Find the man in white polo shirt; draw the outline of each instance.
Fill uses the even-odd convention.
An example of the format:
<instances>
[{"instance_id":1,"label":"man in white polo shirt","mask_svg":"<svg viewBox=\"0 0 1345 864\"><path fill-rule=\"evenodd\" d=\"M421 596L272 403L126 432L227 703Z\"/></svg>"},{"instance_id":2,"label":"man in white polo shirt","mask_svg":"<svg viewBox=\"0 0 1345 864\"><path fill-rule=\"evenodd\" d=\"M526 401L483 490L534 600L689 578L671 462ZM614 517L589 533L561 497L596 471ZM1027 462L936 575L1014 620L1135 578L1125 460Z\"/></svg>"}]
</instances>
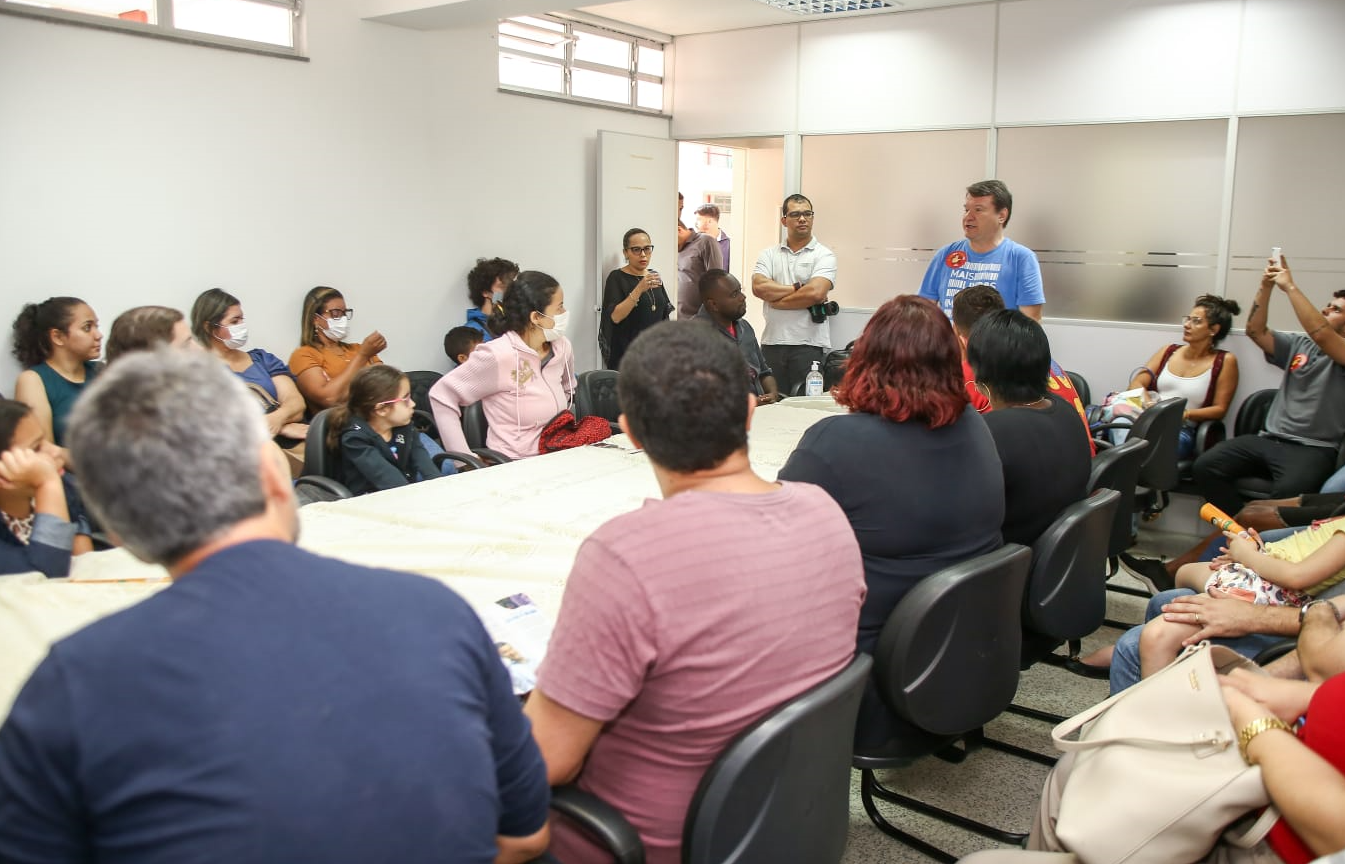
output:
<instances>
[{"instance_id":1,"label":"man in white polo shirt","mask_svg":"<svg viewBox=\"0 0 1345 864\"><path fill-rule=\"evenodd\" d=\"M796 386L804 381L813 361L821 362L830 349L829 322L821 304L827 303L835 282L837 265L834 253L813 237L814 211L810 200L800 194L792 194L783 202L781 223L787 230L786 241L760 252L752 278L752 293L764 302L765 326L761 340L764 357L774 372L782 394L792 394Z\"/></svg>"}]
</instances>

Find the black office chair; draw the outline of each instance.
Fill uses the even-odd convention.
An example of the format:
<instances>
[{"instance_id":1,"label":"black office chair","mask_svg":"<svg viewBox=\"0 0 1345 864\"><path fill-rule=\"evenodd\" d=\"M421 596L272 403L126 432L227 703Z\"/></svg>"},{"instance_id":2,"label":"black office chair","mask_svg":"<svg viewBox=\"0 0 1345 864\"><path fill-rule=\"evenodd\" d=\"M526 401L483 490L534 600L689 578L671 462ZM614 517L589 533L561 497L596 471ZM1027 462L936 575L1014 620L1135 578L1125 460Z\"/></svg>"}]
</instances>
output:
<instances>
[{"instance_id":1,"label":"black office chair","mask_svg":"<svg viewBox=\"0 0 1345 864\"><path fill-rule=\"evenodd\" d=\"M1107 562L1112 530L1122 496L1115 490L1103 488L1095 491L1087 498L1067 507L1033 544L1033 563L1023 604L1024 641L1021 668L1026 669L1035 662L1052 658L1066 659L1052 653L1059 645L1067 644L1070 658L1078 659L1080 640L1097 629L1105 618Z\"/></svg>"},{"instance_id":2,"label":"black office chair","mask_svg":"<svg viewBox=\"0 0 1345 864\"><path fill-rule=\"evenodd\" d=\"M614 434L620 434L621 430L617 421L621 411L617 391L619 372L605 369L585 371L577 376L577 388L575 394L575 414L577 418L589 416L599 416L609 421Z\"/></svg>"},{"instance_id":3,"label":"black office chair","mask_svg":"<svg viewBox=\"0 0 1345 864\"><path fill-rule=\"evenodd\" d=\"M434 419L432 407L428 394L431 387L443 377L443 373L427 370L405 372L411 387L411 395L415 410L413 422L419 432L423 432L442 445L442 439Z\"/></svg>"},{"instance_id":4,"label":"black office chair","mask_svg":"<svg viewBox=\"0 0 1345 864\"><path fill-rule=\"evenodd\" d=\"M1150 444L1139 467L1138 486L1144 488L1142 509L1146 519L1153 519L1168 505L1168 494L1177 488L1180 477L1177 454L1179 435L1184 422L1183 415L1186 408L1186 398L1177 397L1160 401L1140 413L1129 427L1127 440L1142 439ZM1112 423L1094 427L1094 434L1117 428L1127 428L1127 424ZM1108 449L1113 446L1104 434L1096 442L1098 450Z\"/></svg>"},{"instance_id":5,"label":"black office chair","mask_svg":"<svg viewBox=\"0 0 1345 864\"><path fill-rule=\"evenodd\" d=\"M857 712L872 663L868 655L859 654L840 673L781 706L736 737L705 773L690 804L683 832L682 861L691 864L792 861L827 864L841 861L849 831L849 754ZM646 858L637 833L616 809L590 794L571 786L553 789L551 807L578 822L612 852L618 864L641 864Z\"/></svg>"},{"instance_id":6,"label":"black office chair","mask_svg":"<svg viewBox=\"0 0 1345 864\"><path fill-rule=\"evenodd\" d=\"M1257 434L1264 430L1272 402L1279 390L1272 388L1257 391L1248 396L1239 407L1234 424L1234 435L1248 435ZM1237 479L1234 484L1240 496L1245 500L1261 500L1271 498L1273 494L1273 480L1268 476L1247 475Z\"/></svg>"},{"instance_id":7,"label":"black office chair","mask_svg":"<svg viewBox=\"0 0 1345 864\"><path fill-rule=\"evenodd\" d=\"M326 477L339 482L341 478L339 463L339 455L328 448L327 439L330 417L333 409L329 408L320 411L311 418L305 441L304 463L301 476L313 475Z\"/></svg>"},{"instance_id":8,"label":"black office chair","mask_svg":"<svg viewBox=\"0 0 1345 864\"><path fill-rule=\"evenodd\" d=\"M981 728L1009 706L1018 686L1022 633L1019 612L1033 556L1029 548L1011 543L995 551L934 573L916 584L897 605L881 631L874 657L873 683L887 708L922 732L897 737L882 748L856 751L851 764L861 771L861 800L873 824L885 833L939 861L952 862L956 857L892 825L880 812L874 799L882 799L1004 842L1019 842L1025 835L1005 831L932 806L890 790L876 779L875 770L903 767L929 754L957 762L982 742ZM951 746L961 739L967 751Z\"/></svg>"},{"instance_id":9,"label":"black office chair","mask_svg":"<svg viewBox=\"0 0 1345 864\"><path fill-rule=\"evenodd\" d=\"M463 431L470 450L488 466L511 461L510 457L488 447L486 441L488 426L482 405L479 401L462 407L461 419Z\"/></svg>"},{"instance_id":10,"label":"black office chair","mask_svg":"<svg viewBox=\"0 0 1345 864\"><path fill-rule=\"evenodd\" d=\"M1081 640L1104 624L1106 609L1107 558L1114 521L1122 496L1118 491L1104 488L1092 492L1089 497L1066 508L1032 545L1033 559L1022 608L1023 644L1019 667L1025 670L1037 662L1046 662L1085 675L1087 667L1080 663ZM1008 711L1052 723L1064 722L1064 717L1012 704ZM1049 765L1054 759L987 740L987 744ZM1053 653L1062 643L1067 646L1067 656Z\"/></svg>"},{"instance_id":11,"label":"black office chair","mask_svg":"<svg viewBox=\"0 0 1345 864\"><path fill-rule=\"evenodd\" d=\"M1130 437L1122 444L1099 453L1092 461L1088 488L1090 492L1105 488L1115 490L1122 495L1115 513L1108 548L1109 578L1119 570L1119 554L1129 548L1133 542L1131 516L1141 462L1150 443L1140 438Z\"/></svg>"},{"instance_id":12,"label":"black office chair","mask_svg":"<svg viewBox=\"0 0 1345 864\"><path fill-rule=\"evenodd\" d=\"M1065 374L1070 380L1076 392L1085 406L1092 404L1091 397L1091 390L1088 383L1081 373L1066 370Z\"/></svg>"}]
</instances>

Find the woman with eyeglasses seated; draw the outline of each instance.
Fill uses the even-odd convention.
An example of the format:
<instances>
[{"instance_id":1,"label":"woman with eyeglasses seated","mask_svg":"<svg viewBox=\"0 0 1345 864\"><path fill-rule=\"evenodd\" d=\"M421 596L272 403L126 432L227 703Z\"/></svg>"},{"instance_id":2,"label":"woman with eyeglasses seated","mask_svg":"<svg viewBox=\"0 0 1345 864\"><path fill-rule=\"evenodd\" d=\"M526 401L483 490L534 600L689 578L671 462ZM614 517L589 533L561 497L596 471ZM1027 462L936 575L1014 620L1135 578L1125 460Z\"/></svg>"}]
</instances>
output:
<instances>
[{"instance_id":1,"label":"woman with eyeglasses seated","mask_svg":"<svg viewBox=\"0 0 1345 864\"><path fill-rule=\"evenodd\" d=\"M623 237L623 254L626 264L608 274L604 285L599 343L606 369L617 370L626 350L638 335L650 326L668 319L675 308L667 295L660 274L648 269L654 247L648 233L641 228L630 228Z\"/></svg>"},{"instance_id":2,"label":"woman with eyeglasses seated","mask_svg":"<svg viewBox=\"0 0 1345 864\"><path fill-rule=\"evenodd\" d=\"M1240 313L1240 305L1234 300L1210 294L1198 296L1191 312L1183 318L1182 342L1159 349L1134 375L1126 388L1157 391L1159 401L1182 396L1188 401L1178 445L1178 459L1189 459L1194 455L1196 430L1201 422L1223 419L1227 413L1238 384L1239 374L1236 355L1216 347L1228 334L1234 316ZM1116 430L1115 444L1125 439L1124 430Z\"/></svg>"},{"instance_id":3,"label":"woman with eyeglasses seated","mask_svg":"<svg viewBox=\"0 0 1345 864\"><path fill-rule=\"evenodd\" d=\"M347 306L342 293L332 287L318 286L309 291L304 300L301 316L300 345L290 356L289 367L311 415L347 400L351 381L360 370L371 364L381 363L378 353L387 348L387 340L376 330L359 343L345 342L354 310Z\"/></svg>"},{"instance_id":4,"label":"woman with eyeglasses seated","mask_svg":"<svg viewBox=\"0 0 1345 864\"><path fill-rule=\"evenodd\" d=\"M191 310L191 330L198 342L228 366L245 384L258 400L270 434L281 447L288 449L305 440L308 428L303 422L304 402L285 364L278 357L260 348L244 350L248 342L248 331L242 307L238 298L218 288L211 288L198 296Z\"/></svg>"},{"instance_id":5,"label":"woman with eyeglasses seated","mask_svg":"<svg viewBox=\"0 0 1345 864\"><path fill-rule=\"evenodd\" d=\"M514 459L538 455L542 430L553 417L570 406L576 383L572 345L564 335L568 319L563 290L553 277L537 271L524 271L515 278L496 307L490 324L500 336L475 348L464 363L443 376L429 391L435 421L446 450L464 452L470 450L461 423L463 407L480 401L487 423L486 446Z\"/></svg>"},{"instance_id":6,"label":"woman with eyeglasses seated","mask_svg":"<svg viewBox=\"0 0 1345 864\"><path fill-rule=\"evenodd\" d=\"M1004 481L994 441L983 417L970 405L962 373L960 342L936 303L911 294L891 299L876 312L854 345L844 376L832 393L849 414L830 416L808 428L779 474L779 479L812 483L825 489L846 512L863 554L867 592L860 614L857 650L872 654L884 624L906 593L922 579L946 567L1000 548L1004 510ZM915 731L885 707L871 683L861 705L854 744L867 751Z\"/></svg>"}]
</instances>

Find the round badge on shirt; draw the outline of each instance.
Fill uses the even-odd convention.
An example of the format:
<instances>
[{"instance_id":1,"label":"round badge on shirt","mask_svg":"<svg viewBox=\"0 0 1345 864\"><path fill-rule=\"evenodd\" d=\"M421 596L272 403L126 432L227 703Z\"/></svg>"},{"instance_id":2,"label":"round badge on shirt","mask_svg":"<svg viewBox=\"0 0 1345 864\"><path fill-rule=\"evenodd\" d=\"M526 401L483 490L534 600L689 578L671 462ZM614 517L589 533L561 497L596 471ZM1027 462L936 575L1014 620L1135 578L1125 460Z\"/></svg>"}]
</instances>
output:
<instances>
[{"instance_id":1,"label":"round badge on shirt","mask_svg":"<svg viewBox=\"0 0 1345 864\"><path fill-rule=\"evenodd\" d=\"M967 262L967 255L965 251L957 250L949 253L946 257L945 262L948 267L954 269L962 267Z\"/></svg>"},{"instance_id":2,"label":"round badge on shirt","mask_svg":"<svg viewBox=\"0 0 1345 864\"><path fill-rule=\"evenodd\" d=\"M1303 353L1300 353L1293 356L1288 368L1291 372L1301 368L1306 365L1307 359L1307 355Z\"/></svg>"}]
</instances>

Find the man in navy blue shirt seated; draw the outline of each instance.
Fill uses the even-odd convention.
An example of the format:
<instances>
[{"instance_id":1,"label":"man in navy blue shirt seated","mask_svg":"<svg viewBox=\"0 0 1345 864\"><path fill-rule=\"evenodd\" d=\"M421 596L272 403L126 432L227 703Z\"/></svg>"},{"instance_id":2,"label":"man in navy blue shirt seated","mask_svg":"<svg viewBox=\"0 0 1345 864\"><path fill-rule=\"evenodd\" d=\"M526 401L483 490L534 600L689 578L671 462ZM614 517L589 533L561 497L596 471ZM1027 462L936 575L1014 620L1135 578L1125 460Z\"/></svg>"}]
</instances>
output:
<instances>
[{"instance_id":1,"label":"man in navy blue shirt seated","mask_svg":"<svg viewBox=\"0 0 1345 864\"><path fill-rule=\"evenodd\" d=\"M55 644L18 696L0 734L0 860L7 862L420 862L526 861L540 854L548 843L546 772L495 648L472 609L446 586L422 577L346 564L295 548L299 519L284 457L270 442L254 401L227 368L205 356L156 352L126 357L88 388L74 410L68 440L82 489L93 512L137 557L167 566L174 585Z\"/></svg>"}]
</instances>

